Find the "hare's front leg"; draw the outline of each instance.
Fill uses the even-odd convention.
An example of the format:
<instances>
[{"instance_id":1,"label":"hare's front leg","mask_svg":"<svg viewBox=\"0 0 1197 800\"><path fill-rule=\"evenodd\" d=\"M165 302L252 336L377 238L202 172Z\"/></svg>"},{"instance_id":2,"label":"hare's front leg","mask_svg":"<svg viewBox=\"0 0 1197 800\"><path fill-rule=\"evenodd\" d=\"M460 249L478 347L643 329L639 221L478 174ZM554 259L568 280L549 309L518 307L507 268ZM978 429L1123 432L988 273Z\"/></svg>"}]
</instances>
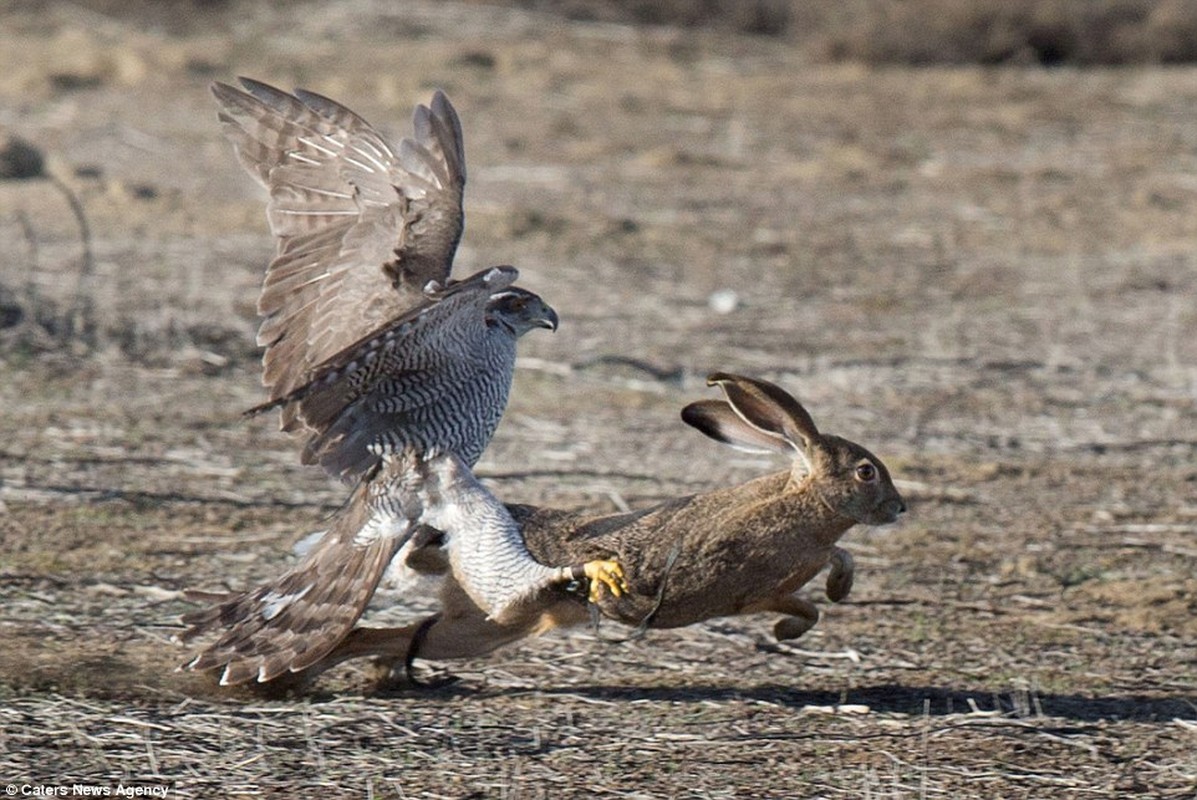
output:
<instances>
[{"instance_id":1,"label":"hare's front leg","mask_svg":"<svg viewBox=\"0 0 1197 800\"><path fill-rule=\"evenodd\" d=\"M812 628L818 621L820 614L816 606L808 600L791 594L772 597L766 608L760 609L782 613L788 615L776 623L774 627L775 637L780 641L790 640L799 638Z\"/></svg>"},{"instance_id":2,"label":"hare's front leg","mask_svg":"<svg viewBox=\"0 0 1197 800\"><path fill-rule=\"evenodd\" d=\"M740 613L775 612L787 615L775 624L774 629L775 637L780 641L799 638L816 624L820 615L816 606L809 601L794 594L784 593L759 600L741 609Z\"/></svg>"},{"instance_id":3,"label":"hare's front leg","mask_svg":"<svg viewBox=\"0 0 1197 800\"><path fill-rule=\"evenodd\" d=\"M743 609L743 613L760 612L775 612L788 615L774 626L774 634L779 641L796 639L808 632L819 621L820 613L813 603L794 594L778 594ZM850 593L854 580L854 562L850 552L836 546L828 561L830 568L826 583L826 594L832 602L840 602Z\"/></svg>"},{"instance_id":4,"label":"hare's front leg","mask_svg":"<svg viewBox=\"0 0 1197 800\"><path fill-rule=\"evenodd\" d=\"M849 552L839 547L834 547L829 562L831 567L826 582L826 595L833 602L839 602L848 596L853 585L855 568L853 558Z\"/></svg>"}]
</instances>

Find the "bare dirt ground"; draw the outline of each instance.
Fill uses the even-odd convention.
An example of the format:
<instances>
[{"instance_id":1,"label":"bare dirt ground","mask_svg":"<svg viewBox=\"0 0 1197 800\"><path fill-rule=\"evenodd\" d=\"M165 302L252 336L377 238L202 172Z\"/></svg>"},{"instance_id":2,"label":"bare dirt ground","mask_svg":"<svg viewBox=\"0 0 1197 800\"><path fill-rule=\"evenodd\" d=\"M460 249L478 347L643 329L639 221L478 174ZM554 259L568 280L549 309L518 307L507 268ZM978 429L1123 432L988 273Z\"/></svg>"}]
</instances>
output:
<instances>
[{"instance_id":1,"label":"bare dirt ground","mask_svg":"<svg viewBox=\"0 0 1197 800\"><path fill-rule=\"evenodd\" d=\"M1193 69L870 68L816 63L789 42L735 34L588 23L484 6L362 0L346 4L236 5L149 20L62 4L0 12L0 128L33 144L83 207L90 230L90 270L66 194L49 179L0 180L0 782L170 788L170 796L488 797L1189 798L1197 796L1197 77ZM292 542L321 523L345 492L298 461L270 420L241 421L236 413L258 401L253 302L270 247L259 194L221 138L206 84L243 74L340 97L396 137L406 133L411 106L442 86L463 114L471 169L461 270L509 262L560 311L561 332L527 337L511 408L479 472L507 500L606 510L747 479L783 465L731 454L681 426L676 414L716 368L774 379L801 396L822 428L856 439L885 458L913 505L901 526L851 531L844 541L859 561L855 593L797 643L775 644L767 617L726 620L616 644L617 627L552 635L476 662L447 665L463 679L450 689L370 695L359 667L340 668L304 697L277 700L220 691L203 678L172 671L187 653L172 643L185 587L244 586L284 569ZM736 310L716 314L708 298L734 289ZM412 617L389 599L374 618Z\"/></svg>"}]
</instances>

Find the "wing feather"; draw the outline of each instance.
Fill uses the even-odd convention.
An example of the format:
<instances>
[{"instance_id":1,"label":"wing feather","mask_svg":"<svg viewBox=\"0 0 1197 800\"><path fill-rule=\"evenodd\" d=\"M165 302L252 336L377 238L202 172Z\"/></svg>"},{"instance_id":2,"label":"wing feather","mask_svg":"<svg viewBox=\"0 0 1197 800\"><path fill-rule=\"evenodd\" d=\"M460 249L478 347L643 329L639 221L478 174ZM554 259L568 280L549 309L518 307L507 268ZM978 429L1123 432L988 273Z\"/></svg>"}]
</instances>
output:
<instances>
[{"instance_id":1,"label":"wing feather","mask_svg":"<svg viewBox=\"0 0 1197 800\"><path fill-rule=\"evenodd\" d=\"M218 82L212 89L221 106L221 125L246 170L271 192L267 214L278 252L269 266L257 308L264 319L257 339L265 347L263 381L272 400L290 393L318 365L423 300L421 290L428 281L447 282L463 223L462 202L465 173L460 121L444 94L436 92L430 106L417 106L413 116L414 139L404 139L394 148L359 115L328 97L304 90L288 93L258 81L241 78L244 91ZM296 418L284 413L284 428L297 430Z\"/></svg>"}]
</instances>

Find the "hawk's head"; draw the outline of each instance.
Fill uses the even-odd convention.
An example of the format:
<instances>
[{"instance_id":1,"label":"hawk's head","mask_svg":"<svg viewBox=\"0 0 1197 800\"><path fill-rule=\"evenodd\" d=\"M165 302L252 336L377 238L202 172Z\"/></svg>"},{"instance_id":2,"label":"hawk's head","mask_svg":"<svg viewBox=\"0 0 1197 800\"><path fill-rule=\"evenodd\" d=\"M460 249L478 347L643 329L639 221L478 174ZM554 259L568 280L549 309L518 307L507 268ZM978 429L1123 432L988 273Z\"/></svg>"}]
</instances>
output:
<instances>
[{"instance_id":1,"label":"hawk's head","mask_svg":"<svg viewBox=\"0 0 1197 800\"><path fill-rule=\"evenodd\" d=\"M486 307L486 316L488 323L502 325L518 337L535 328L546 328L555 331L558 325L558 315L539 295L517 287L511 287L491 295Z\"/></svg>"}]
</instances>

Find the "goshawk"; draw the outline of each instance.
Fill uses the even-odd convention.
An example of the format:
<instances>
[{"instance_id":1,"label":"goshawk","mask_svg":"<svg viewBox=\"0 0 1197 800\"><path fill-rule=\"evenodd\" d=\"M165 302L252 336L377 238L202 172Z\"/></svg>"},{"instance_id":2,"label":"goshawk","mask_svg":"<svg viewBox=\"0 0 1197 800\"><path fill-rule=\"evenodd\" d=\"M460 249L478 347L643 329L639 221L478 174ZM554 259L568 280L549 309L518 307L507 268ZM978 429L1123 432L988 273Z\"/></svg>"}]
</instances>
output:
<instances>
[{"instance_id":1,"label":"goshawk","mask_svg":"<svg viewBox=\"0 0 1197 800\"><path fill-rule=\"evenodd\" d=\"M357 114L328 98L298 89L292 94L243 78L244 91L215 83L224 129L245 168L269 190L268 220L278 243L258 303L266 401L251 412L280 408L283 429L301 438L303 463L316 463L356 488L316 545L286 575L253 591L206 597L217 604L183 617L190 626L182 638L220 630L221 637L185 666L199 671L223 667L222 683L267 681L317 662L354 627L392 558L420 526L450 519L456 533L447 544L456 575L496 618L529 594L557 581L588 577L594 593L601 584L618 593L623 585L621 568L610 560L554 569L534 562L506 511L470 474L501 418L512 382L517 338L536 327L557 328L557 314L537 295L513 285L519 273L510 266L489 267L459 282L448 279L463 224L464 156L459 118L443 92L414 112L414 135L393 147Z\"/></svg>"}]
</instances>

